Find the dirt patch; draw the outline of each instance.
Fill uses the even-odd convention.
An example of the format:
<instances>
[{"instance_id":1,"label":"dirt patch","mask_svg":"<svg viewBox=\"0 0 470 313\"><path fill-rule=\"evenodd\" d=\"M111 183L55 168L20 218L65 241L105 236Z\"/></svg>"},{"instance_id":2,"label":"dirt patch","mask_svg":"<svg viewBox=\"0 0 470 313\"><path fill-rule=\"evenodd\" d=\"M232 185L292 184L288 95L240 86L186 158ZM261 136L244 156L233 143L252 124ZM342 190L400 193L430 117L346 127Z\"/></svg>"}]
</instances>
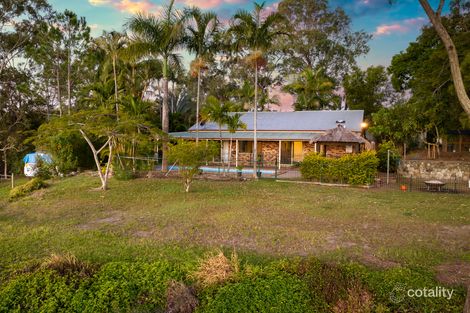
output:
<instances>
[{"instance_id":1,"label":"dirt patch","mask_svg":"<svg viewBox=\"0 0 470 313\"><path fill-rule=\"evenodd\" d=\"M470 286L470 263L458 262L456 263L446 263L438 266L434 269L437 271L437 279L441 282L450 285L461 285Z\"/></svg>"},{"instance_id":2,"label":"dirt patch","mask_svg":"<svg viewBox=\"0 0 470 313\"><path fill-rule=\"evenodd\" d=\"M138 238L149 238L154 236L154 233L151 231L135 231L133 235Z\"/></svg>"},{"instance_id":3,"label":"dirt patch","mask_svg":"<svg viewBox=\"0 0 470 313\"><path fill-rule=\"evenodd\" d=\"M115 213L112 213L107 217L102 218L93 220L87 223L76 226L80 229L85 230L91 230L96 229L104 225L118 225L122 223L123 219L122 213L118 212L113 212Z\"/></svg>"}]
</instances>

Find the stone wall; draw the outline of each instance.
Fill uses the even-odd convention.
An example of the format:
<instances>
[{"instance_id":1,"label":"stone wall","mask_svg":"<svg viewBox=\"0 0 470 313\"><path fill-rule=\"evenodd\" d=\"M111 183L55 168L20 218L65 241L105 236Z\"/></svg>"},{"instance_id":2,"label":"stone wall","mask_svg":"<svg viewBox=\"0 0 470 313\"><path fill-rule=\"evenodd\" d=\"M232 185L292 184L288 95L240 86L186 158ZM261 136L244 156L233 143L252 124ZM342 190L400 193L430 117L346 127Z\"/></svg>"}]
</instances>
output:
<instances>
[{"instance_id":1,"label":"stone wall","mask_svg":"<svg viewBox=\"0 0 470 313\"><path fill-rule=\"evenodd\" d=\"M263 158L264 165L273 166L275 165L279 157L279 142L260 142L261 153Z\"/></svg>"},{"instance_id":2,"label":"stone wall","mask_svg":"<svg viewBox=\"0 0 470 313\"><path fill-rule=\"evenodd\" d=\"M439 179L443 180L456 178L466 180L470 180L470 162L447 161L431 160L402 160L399 168L398 173L406 177L412 176L427 179Z\"/></svg>"},{"instance_id":3,"label":"stone wall","mask_svg":"<svg viewBox=\"0 0 470 313\"><path fill-rule=\"evenodd\" d=\"M315 145L314 143L304 142L303 143L303 155L304 157L308 154L312 152L315 152Z\"/></svg>"},{"instance_id":4,"label":"stone wall","mask_svg":"<svg viewBox=\"0 0 470 313\"><path fill-rule=\"evenodd\" d=\"M327 144L326 147L326 157L338 158L346 154L346 147L345 145L337 144Z\"/></svg>"}]
</instances>

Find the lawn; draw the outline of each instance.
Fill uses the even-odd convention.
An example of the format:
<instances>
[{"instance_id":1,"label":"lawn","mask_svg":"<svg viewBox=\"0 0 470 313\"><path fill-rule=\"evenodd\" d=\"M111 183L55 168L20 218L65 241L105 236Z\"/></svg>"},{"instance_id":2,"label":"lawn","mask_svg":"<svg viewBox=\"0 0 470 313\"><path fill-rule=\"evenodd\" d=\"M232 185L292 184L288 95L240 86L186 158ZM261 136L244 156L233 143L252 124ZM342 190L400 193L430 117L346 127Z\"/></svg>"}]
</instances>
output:
<instances>
[{"instance_id":1,"label":"lawn","mask_svg":"<svg viewBox=\"0 0 470 313\"><path fill-rule=\"evenodd\" d=\"M82 175L76 177L54 180L50 187L14 202L7 202L9 187L7 183L0 184L0 268L3 275L53 253L72 253L80 259L99 264L115 261L136 261L151 262L162 259L178 262L195 262L208 251L221 248L225 251L236 250L245 261L260 264L284 257L315 256L323 261L345 262L351 260L372 268L417 267L436 272L446 281L469 282L468 272L470 261L470 200L468 196L457 195L325 187L305 184L283 183L267 180L244 182L197 181L191 193L185 193L179 179L140 179L129 181L112 180L108 191L104 192L94 190L98 183L97 177Z\"/></svg>"}]
</instances>

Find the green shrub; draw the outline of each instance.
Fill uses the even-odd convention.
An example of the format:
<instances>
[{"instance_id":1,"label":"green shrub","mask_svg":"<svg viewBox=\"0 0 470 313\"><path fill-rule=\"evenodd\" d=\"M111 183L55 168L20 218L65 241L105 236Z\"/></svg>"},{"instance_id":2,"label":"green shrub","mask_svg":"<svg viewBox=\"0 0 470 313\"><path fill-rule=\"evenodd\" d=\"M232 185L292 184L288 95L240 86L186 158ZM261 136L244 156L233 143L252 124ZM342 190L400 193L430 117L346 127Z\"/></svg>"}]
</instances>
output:
<instances>
[{"instance_id":1,"label":"green shrub","mask_svg":"<svg viewBox=\"0 0 470 313\"><path fill-rule=\"evenodd\" d=\"M4 287L0 289L0 312L69 312L70 306L79 282L76 277L63 277L51 270L43 270L38 272L24 274L17 276L8 282Z\"/></svg>"},{"instance_id":2,"label":"green shrub","mask_svg":"<svg viewBox=\"0 0 470 313\"><path fill-rule=\"evenodd\" d=\"M92 284L78 291L74 301L75 310L79 312L119 312L142 311L156 311L165 309L166 297L166 292L168 285L171 280L183 280L184 274L178 267L174 266L167 262L161 261L152 263L143 263L137 262L133 263L119 262L109 263L105 265L96 273Z\"/></svg>"},{"instance_id":3,"label":"green shrub","mask_svg":"<svg viewBox=\"0 0 470 313\"><path fill-rule=\"evenodd\" d=\"M304 159L300 166L302 177L306 179L332 183L345 183L353 185L367 185L373 183L376 174L379 161L374 152L369 151L358 154L346 155L340 158L327 158L315 153L308 154Z\"/></svg>"},{"instance_id":4,"label":"green shrub","mask_svg":"<svg viewBox=\"0 0 470 313\"><path fill-rule=\"evenodd\" d=\"M435 280L433 272L415 268L414 269L399 267L380 271L376 270L372 270L361 267L362 276L365 283L372 292L377 302L388 308L393 312L462 312L465 299L465 289L462 287L451 287L454 291L451 300L442 297L408 297L406 294L408 289L429 288L433 288L444 285Z\"/></svg>"},{"instance_id":5,"label":"green shrub","mask_svg":"<svg viewBox=\"0 0 470 313\"><path fill-rule=\"evenodd\" d=\"M118 180L122 181L126 181L131 180L135 178L135 175L131 169L124 168L124 169L118 166L115 166L114 169L114 177Z\"/></svg>"},{"instance_id":6,"label":"green shrub","mask_svg":"<svg viewBox=\"0 0 470 313\"><path fill-rule=\"evenodd\" d=\"M36 177L26 183L22 185L18 186L14 188L10 191L9 196L10 201L14 200L27 195L33 192L33 191L41 189L47 187L47 185L42 178Z\"/></svg>"},{"instance_id":7,"label":"green shrub","mask_svg":"<svg viewBox=\"0 0 470 313\"><path fill-rule=\"evenodd\" d=\"M243 274L241 274L238 281L226 284L216 288L205 290L201 306L197 312L209 313L222 312L241 312L245 313L254 312L258 313L267 312L273 313L277 312L281 313L288 312L292 313L301 312L311 312L311 301L307 285L302 280L295 276L279 270L271 268L261 268L248 266Z\"/></svg>"},{"instance_id":8,"label":"green shrub","mask_svg":"<svg viewBox=\"0 0 470 313\"><path fill-rule=\"evenodd\" d=\"M377 156L379 160L379 167L378 167L381 172L386 172L387 170L387 151L390 150L390 171L395 173L397 169L400 161L400 154L393 143L393 142L389 141L385 141L387 142L384 142L379 145L379 149L377 151Z\"/></svg>"}]
</instances>

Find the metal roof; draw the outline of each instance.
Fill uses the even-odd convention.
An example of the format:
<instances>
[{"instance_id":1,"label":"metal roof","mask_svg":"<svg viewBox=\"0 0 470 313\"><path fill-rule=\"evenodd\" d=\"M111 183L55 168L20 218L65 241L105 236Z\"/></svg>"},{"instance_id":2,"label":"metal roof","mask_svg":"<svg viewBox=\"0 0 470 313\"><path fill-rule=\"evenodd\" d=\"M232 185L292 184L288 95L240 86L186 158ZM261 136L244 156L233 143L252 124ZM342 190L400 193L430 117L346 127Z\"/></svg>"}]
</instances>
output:
<instances>
[{"instance_id":1,"label":"metal roof","mask_svg":"<svg viewBox=\"0 0 470 313\"><path fill-rule=\"evenodd\" d=\"M262 131L264 132L257 132L257 136L258 140L272 140L295 141L293 140L302 141L308 141L313 140L318 137L322 135L322 133L306 132L290 132L274 131L268 132ZM222 140L228 140L231 138L234 140L253 140L253 131L239 131L232 134L228 132L222 132ZM207 131L200 131L199 134L199 139L204 140L206 139L217 140L220 138L219 132ZM188 139L196 139L196 132L174 132L169 135L175 138Z\"/></svg>"},{"instance_id":2,"label":"metal roof","mask_svg":"<svg viewBox=\"0 0 470 313\"><path fill-rule=\"evenodd\" d=\"M306 111L284 112L259 112L257 115L257 131L325 131L336 127L336 121L343 120L347 129L354 131L360 131L363 120L364 110L338 110L336 111ZM241 119L246 125L248 130L253 130L253 112L241 112ZM218 131L218 125L212 122L208 122L198 128L199 130L208 131ZM196 124L189 129L192 131L196 130ZM222 130L227 130L226 126L222 125Z\"/></svg>"}]
</instances>

